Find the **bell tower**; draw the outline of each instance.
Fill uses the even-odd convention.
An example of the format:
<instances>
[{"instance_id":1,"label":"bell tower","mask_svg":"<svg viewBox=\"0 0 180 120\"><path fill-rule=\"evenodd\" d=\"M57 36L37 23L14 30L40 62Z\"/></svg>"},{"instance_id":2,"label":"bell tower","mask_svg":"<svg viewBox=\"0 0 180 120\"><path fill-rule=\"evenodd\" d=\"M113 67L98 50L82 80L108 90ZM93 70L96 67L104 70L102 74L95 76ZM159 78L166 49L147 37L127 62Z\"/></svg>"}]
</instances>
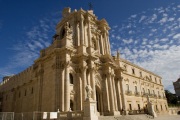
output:
<instances>
[{"instance_id":1,"label":"bell tower","mask_svg":"<svg viewBox=\"0 0 180 120\"><path fill-rule=\"evenodd\" d=\"M97 20L97 17L93 14L93 10L84 11L83 9L71 11L71 9L69 8L65 8L62 12L62 18L61 22L58 23L56 27L56 34L54 37L53 43L58 47L71 47L75 48L78 54L87 54L91 55L94 52L96 52L101 55L109 54L110 55L111 54L110 49L109 37L109 33L108 31L110 28L108 24L105 19L99 20Z\"/></svg>"}]
</instances>

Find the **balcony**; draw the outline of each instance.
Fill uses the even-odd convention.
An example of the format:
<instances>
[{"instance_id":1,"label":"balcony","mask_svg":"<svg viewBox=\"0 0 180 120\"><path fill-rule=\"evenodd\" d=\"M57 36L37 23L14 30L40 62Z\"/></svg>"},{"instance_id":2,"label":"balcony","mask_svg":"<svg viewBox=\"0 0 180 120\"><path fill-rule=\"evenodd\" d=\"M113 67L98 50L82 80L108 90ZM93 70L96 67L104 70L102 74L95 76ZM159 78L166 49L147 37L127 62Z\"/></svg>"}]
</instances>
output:
<instances>
[{"instance_id":1,"label":"balcony","mask_svg":"<svg viewBox=\"0 0 180 120\"><path fill-rule=\"evenodd\" d=\"M150 94L149 97L154 98L155 96L155 94Z\"/></svg>"},{"instance_id":2,"label":"balcony","mask_svg":"<svg viewBox=\"0 0 180 120\"><path fill-rule=\"evenodd\" d=\"M147 97L148 93L143 92L140 94L144 97Z\"/></svg>"},{"instance_id":3,"label":"balcony","mask_svg":"<svg viewBox=\"0 0 180 120\"><path fill-rule=\"evenodd\" d=\"M140 96L140 92L134 92L134 95L138 97Z\"/></svg>"},{"instance_id":4,"label":"balcony","mask_svg":"<svg viewBox=\"0 0 180 120\"><path fill-rule=\"evenodd\" d=\"M157 98L157 96L158 95L154 94L154 98Z\"/></svg>"},{"instance_id":5,"label":"balcony","mask_svg":"<svg viewBox=\"0 0 180 120\"><path fill-rule=\"evenodd\" d=\"M132 94L132 91L128 90L129 91L125 91L125 94L129 96L133 95Z\"/></svg>"},{"instance_id":6,"label":"balcony","mask_svg":"<svg viewBox=\"0 0 180 120\"><path fill-rule=\"evenodd\" d=\"M161 99L162 98L161 95L158 95L158 98Z\"/></svg>"}]
</instances>

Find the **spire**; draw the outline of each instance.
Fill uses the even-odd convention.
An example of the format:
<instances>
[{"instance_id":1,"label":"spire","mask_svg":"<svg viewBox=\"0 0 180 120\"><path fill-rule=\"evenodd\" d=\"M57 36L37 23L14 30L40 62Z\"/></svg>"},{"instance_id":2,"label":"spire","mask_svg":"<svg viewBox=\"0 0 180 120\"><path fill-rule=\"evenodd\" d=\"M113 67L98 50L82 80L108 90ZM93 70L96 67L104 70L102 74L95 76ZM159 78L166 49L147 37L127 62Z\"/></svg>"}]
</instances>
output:
<instances>
[{"instance_id":1,"label":"spire","mask_svg":"<svg viewBox=\"0 0 180 120\"><path fill-rule=\"evenodd\" d=\"M120 53L118 49L117 52L117 59L120 59Z\"/></svg>"}]
</instances>

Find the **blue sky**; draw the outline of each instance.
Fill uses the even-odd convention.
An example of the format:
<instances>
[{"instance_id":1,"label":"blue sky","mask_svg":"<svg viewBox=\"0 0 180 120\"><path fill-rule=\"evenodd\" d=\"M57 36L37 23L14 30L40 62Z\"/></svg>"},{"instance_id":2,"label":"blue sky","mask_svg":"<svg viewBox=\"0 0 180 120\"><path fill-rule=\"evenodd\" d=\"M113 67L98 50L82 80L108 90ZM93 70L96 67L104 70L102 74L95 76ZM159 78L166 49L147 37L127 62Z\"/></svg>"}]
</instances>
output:
<instances>
[{"instance_id":1,"label":"blue sky","mask_svg":"<svg viewBox=\"0 0 180 120\"><path fill-rule=\"evenodd\" d=\"M122 57L140 66L158 74L163 77L163 83L168 90L174 92L172 82L177 80L180 74L180 4L180 0L31 0L27 1L23 0L0 0L0 72L0 80L4 76L17 73L32 65L34 60L39 56L39 50L40 50L50 45L53 36L55 32L55 26L61 18L61 12L64 7L71 7L72 10L82 8L87 11L88 7L88 3L92 1L94 12L99 19L105 18L111 27L110 34L110 38L112 53L119 49Z\"/></svg>"}]
</instances>

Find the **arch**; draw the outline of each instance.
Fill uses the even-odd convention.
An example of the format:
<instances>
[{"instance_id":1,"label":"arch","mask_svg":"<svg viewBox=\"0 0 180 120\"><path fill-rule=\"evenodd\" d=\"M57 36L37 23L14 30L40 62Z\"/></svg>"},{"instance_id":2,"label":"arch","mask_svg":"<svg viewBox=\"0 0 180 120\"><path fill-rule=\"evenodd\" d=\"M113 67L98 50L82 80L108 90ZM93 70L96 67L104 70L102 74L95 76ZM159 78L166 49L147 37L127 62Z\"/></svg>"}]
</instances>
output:
<instances>
[{"instance_id":1,"label":"arch","mask_svg":"<svg viewBox=\"0 0 180 120\"><path fill-rule=\"evenodd\" d=\"M65 30L64 25L61 29L60 34L60 40L64 38L66 30L65 32Z\"/></svg>"},{"instance_id":2,"label":"arch","mask_svg":"<svg viewBox=\"0 0 180 120\"><path fill-rule=\"evenodd\" d=\"M70 84L74 84L73 77L73 76L70 72L69 75Z\"/></svg>"},{"instance_id":3,"label":"arch","mask_svg":"<svg viewBox=\"0 0 180 120\"><path fill-rule=\"evenodd\" d=\"M70 66L69 71L69 80L70 84L75 84L76 74L76 73L72 66Z\"/></svg>"},{"instance_id":4,"label":"arch","mask_svg":"<svg viewBox=\"0 0 180 120\"><path fill-rule=\"evenodd\" d=\"M74 104L73 100L70 100L70 107L73 112L74 110Z\"/></svg>"},{"instance_id":5,"label":"arch","mask_svg":"<svg viewBox=\"0 0 180 120\"><path fill-rule=\"evenodd\" d=\"M97 50L97 44L95 38L93 36L92 41L92 47L95 49L93 50Z\"/></svg>"},{"instance_id":6,"label":"arch","mask_svg":"<svg viewBox=\"0 0 180 120\"><path fill-rule=\"evenodd\" d=\"M102 81L101 77L99 73L97 73L95 77L96 84L95 88L96 86L96 99L97 105L96 103L97 107L97 112L99 112L99 114L103 114L103 106L102 93Z\"/></svg>"}]
</instances>

